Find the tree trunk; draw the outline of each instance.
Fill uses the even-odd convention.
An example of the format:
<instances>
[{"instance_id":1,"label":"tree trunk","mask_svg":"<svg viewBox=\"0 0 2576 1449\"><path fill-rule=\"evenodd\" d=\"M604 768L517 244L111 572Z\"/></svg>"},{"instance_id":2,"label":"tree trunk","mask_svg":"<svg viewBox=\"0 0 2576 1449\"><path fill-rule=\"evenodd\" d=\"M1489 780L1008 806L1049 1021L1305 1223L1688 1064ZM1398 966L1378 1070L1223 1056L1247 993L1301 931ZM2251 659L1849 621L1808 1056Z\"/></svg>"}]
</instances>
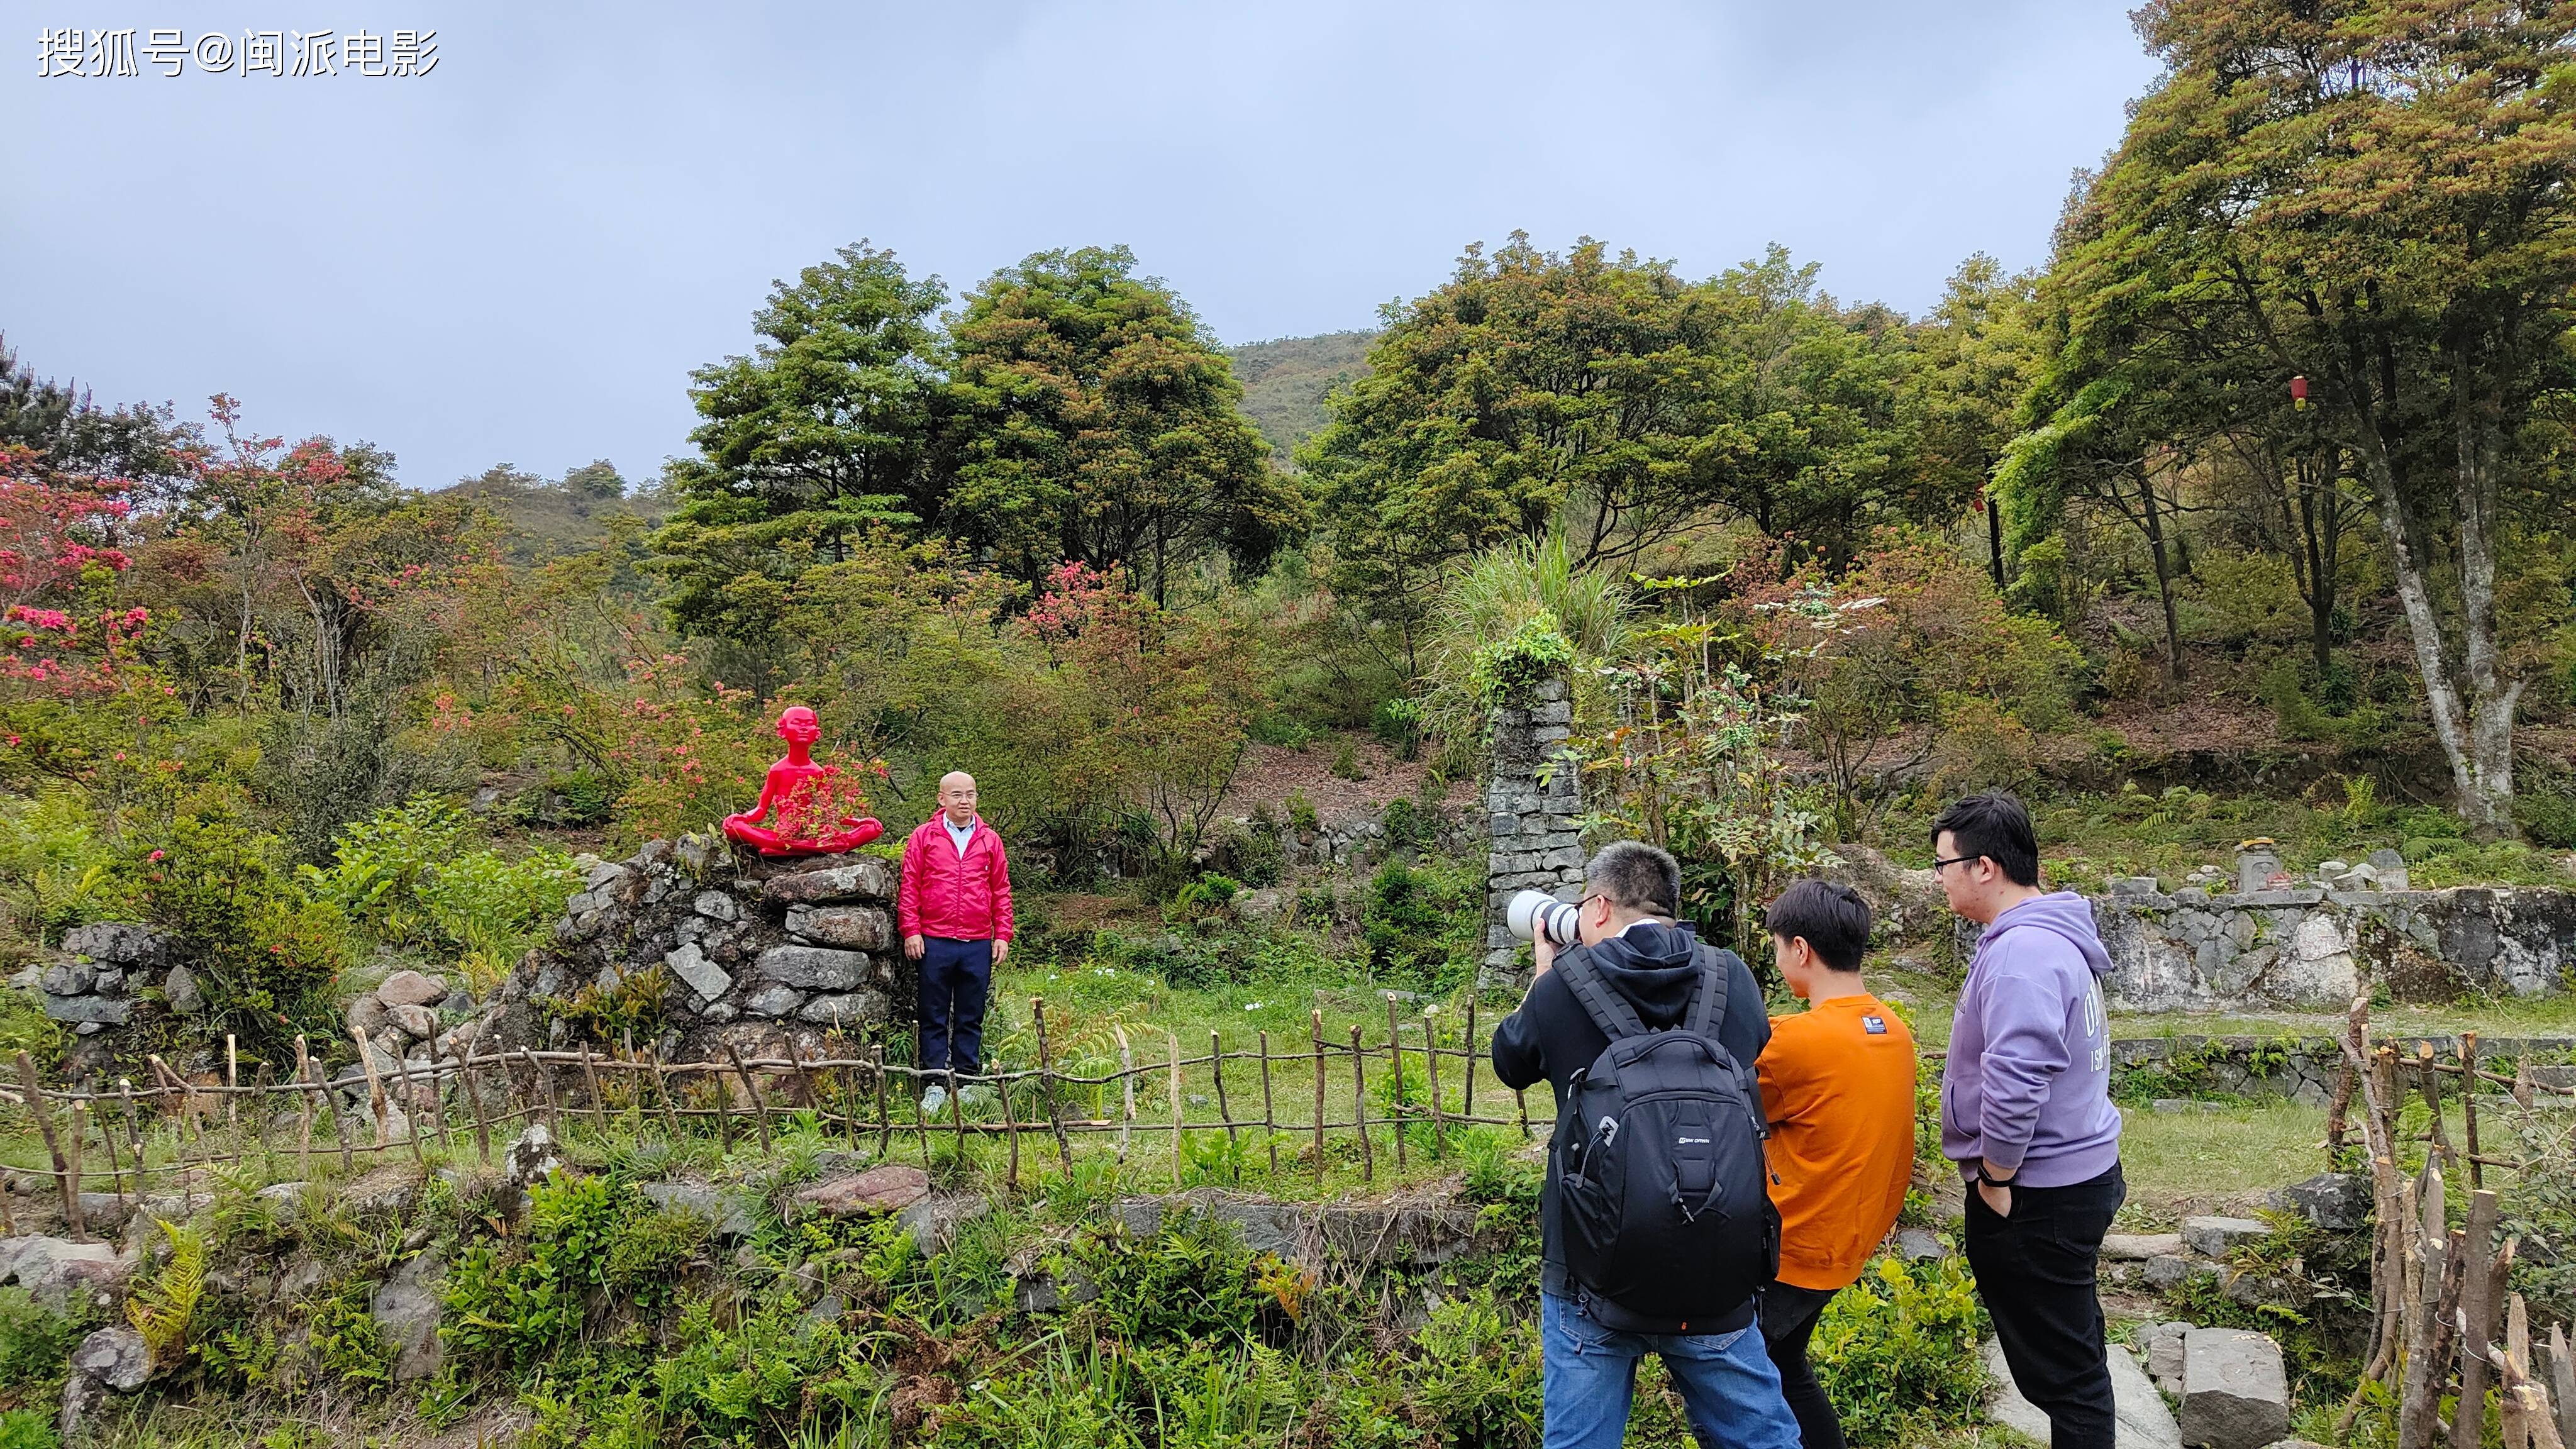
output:
<instances>
[{"instance_id":1,"label":"tree trunk","mask_svg":"<svg viewBox=\"0 0 2576 1449\"><path fill-rule=\"evenodd\" d=\"M2142 461L2133 467L2139 483L2143 508L2143 529L2150 546L2160 595L2168 645L2168 678L2177 685L2185 678L2179 634L2178 613L2172 585L2173 574L2151 473Z\"/></svg>"},{"instance_id":2,"label":"tree trunk","mask_svg":"<svg viewBox=\"0 0 2576 1449\"><path fill-rule=\"evenodd\" d=\"M1981 511L1985 513L1990 551L1990 568L1995 588L2000 595L2007 587L1999 504L1980 491Z\"/></svg>"}]
</instances>

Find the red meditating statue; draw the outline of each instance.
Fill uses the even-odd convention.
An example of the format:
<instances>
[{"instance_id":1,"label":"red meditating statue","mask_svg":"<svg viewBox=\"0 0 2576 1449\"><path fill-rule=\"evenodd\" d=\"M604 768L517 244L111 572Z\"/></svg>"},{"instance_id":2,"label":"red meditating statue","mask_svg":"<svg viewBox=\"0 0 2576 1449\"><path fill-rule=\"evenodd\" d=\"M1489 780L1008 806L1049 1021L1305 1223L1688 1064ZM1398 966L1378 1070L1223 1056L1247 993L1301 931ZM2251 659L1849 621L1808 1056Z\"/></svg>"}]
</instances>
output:
<instances>
[{"instance_id":1,"label":"red meditating statue","mask_svg":"<svg viewBox=\"0 0 2576 1449\"><path fill-rule=\"evenodd\" d=\"M756 847L763 856L827 854L849 850L876 840L883 833L879 821L851 814L865 803L854 783L844 781L837 766L815 763L810 750L822 732L812 709L794 705L784 710L775 728L788 745L788 754L769 768L758 804L752 810L726 817L722 827L728 838ZM760 823L775 811L775 827Z\"/></svg>"}]
</instances>

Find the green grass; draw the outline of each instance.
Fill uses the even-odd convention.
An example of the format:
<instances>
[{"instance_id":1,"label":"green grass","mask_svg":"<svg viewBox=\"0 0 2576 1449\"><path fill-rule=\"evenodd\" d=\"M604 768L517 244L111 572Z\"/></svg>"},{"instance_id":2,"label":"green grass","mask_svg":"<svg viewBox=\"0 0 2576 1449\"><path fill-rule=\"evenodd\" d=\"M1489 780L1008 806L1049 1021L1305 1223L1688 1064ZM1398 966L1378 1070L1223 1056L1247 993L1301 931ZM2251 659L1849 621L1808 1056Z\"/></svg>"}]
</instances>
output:
<instances>
[{"instance_id":1,"label":"green grass","mask_svg":"<svg viewBox=\"0 0 2576 1449\"><path fill-rule=\"evenodd\" d=\"M2285 1101L2168 1114L2141 1109L2126 1109L2120 1157L2131 1195L2121 1221L2130 1230L2165 1226L2190 1213L2258 1201L2262 1193L2324 1170L2325 1110Z\"/></svg>"}]
</instances>

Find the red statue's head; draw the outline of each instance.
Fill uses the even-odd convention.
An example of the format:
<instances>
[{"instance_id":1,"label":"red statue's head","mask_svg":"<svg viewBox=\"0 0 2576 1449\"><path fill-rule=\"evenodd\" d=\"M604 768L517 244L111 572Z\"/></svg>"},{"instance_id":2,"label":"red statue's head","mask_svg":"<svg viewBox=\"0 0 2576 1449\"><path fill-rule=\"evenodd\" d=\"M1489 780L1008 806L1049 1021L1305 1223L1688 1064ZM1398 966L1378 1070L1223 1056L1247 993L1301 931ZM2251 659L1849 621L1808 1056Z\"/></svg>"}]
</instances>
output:
<instances>
[{"instance_id":1,"label":"red statue's head","mask_svg":"<svg viewBox=\"0 0 2576 1449\"><path fill-rule=\"evenodd\" d=\"M821 732L818 719L813 710L804 706L790 706L783 711L776 725L776 731L782 738L810 745L818 740Z\"/></svg>"}]
</instances>

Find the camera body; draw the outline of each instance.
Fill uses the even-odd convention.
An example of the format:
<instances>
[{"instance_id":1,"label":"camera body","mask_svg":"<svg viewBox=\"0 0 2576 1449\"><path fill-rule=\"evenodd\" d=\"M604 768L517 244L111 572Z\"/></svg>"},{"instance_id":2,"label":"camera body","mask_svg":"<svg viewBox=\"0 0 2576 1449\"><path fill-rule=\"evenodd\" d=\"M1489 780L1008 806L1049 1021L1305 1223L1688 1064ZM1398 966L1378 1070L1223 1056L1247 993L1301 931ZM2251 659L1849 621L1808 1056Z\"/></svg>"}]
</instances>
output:
<instances>
[{"instance_id":1,"label":"camera body","mask_svg":"<svg viewBox=\"0 0 2576 1449\"><path fill-rule=\"evenodd\" d=\"M1516 893L1507 904L1507 922L1513 933L1523 939L1535 941L1542 936L1556 946L1570 946L1579 943L1578 927L1579 906L1558 900L1544 891L1525 889Z\"/></svg>"}]
</instances>

